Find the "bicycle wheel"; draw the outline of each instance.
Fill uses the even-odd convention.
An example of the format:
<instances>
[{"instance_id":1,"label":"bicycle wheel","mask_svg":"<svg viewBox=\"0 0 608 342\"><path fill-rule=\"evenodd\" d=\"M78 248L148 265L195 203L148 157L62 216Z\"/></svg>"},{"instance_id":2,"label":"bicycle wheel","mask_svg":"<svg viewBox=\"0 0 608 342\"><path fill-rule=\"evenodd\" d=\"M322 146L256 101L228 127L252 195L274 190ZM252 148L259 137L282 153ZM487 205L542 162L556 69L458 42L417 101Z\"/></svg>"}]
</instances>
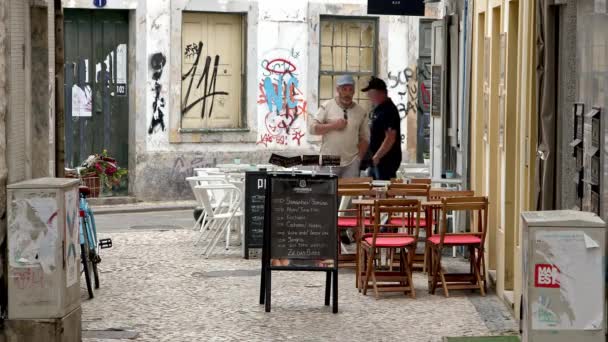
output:
<instances>
[{"instance_id":1,"label":"bicycle wheel","mask_svg":"<svg viewBox=\"0 0 608 342\"><path fill-rule=\"evenodd\" d=\"M91 271L89 261L89 255L88 242L85 240L85 244L81 244L81 260L87 288L90 300L94 298L94 292L90 272ZM86 240L86 236L85 239Z\"/></svg>"},{"instance_id":2,"label":"bicycle wheel","mask_svg":"<svg viewBox=\"0 0 608 342\"><path fill-rule=\"evenodd\" d=\"M92 263L93 274L94 276L94 281L95 289L99 289L100 286L98 268L98 262L94 261Z\"/></svg>"},{"instance_id":3,"label":"bicycle wheel","mask_svg":"<svg viewBox=\"0 0 608 342\"><path fill-rule=\"evenodd\" d=\"M100 285L99 281L99 277L97 264L99 263L100 259L98 255L97 250L96 237L94 236L95 232L92 230L90 213L86 212L85 217L83 218L85 238L87 243L88 249L88 261L89 269L93 276L95 289L99 289Z\"/></svg>"}]
</instances>

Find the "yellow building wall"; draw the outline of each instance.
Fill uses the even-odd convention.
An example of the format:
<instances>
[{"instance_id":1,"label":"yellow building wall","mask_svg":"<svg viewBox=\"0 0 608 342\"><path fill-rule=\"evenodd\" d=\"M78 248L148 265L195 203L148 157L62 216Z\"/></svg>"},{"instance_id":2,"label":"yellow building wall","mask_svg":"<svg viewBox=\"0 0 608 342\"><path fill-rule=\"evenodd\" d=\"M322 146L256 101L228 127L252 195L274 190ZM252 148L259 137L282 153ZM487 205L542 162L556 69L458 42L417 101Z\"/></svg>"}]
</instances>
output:
<instances>
[{"instance_id":1,"label":"yellow building wall","mask_svg":"<svg viewBox=\"0 0 608 342\"><path fill-rule=\"evenodd\" d=\"M486 263L490 273L495 274L497 294L512 308L518 318L522 283L521 272L521 251L519 247L521 239L520 222L520 212L532 209L534 197L535 151L536 142L535 91L535 56L534 33L535 16L534 1L479 0L474 2L472 72L471 105L471 183L474 190L489 197L490 202L488 236L486 248Z\"/></svg>"}]
</instances>

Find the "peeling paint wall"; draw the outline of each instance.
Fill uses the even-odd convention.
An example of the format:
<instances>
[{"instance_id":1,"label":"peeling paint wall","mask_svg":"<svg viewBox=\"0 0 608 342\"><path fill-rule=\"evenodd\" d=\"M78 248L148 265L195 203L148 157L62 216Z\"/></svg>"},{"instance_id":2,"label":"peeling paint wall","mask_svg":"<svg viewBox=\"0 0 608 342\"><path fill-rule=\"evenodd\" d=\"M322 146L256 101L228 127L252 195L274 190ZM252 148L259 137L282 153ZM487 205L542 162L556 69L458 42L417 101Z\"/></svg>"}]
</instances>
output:
<instances>
[{"instance_id":1,"label":"peeling paint wall","mask_svg":"<svg viewBox=\"0 0 608 342\"><path fill-rule=\"evenodd\" d=\"M28 178L55 175L55 109L54 30L55 24L54 7L47 8L46 1L31 2L12 0L8 2L11 13L9 18L10 28L9 64L8 75L11 85L9 89L9 109L7 117L7 142L9 177L9 184Z\"/></svg>"},{"instance_id":2,"label":"peeling paint wall","mask_svg":"<svg viewBox=\"0 0 608 342\"><path fill-rule=\"evenodd\" d=\"M31 17L30 25L31 41L31 82L30 86L31 90L31 137L38 137L30 140L29 144L32 150L31 157L31 177L35 178L48 176L49 158L48 152L49 148L49 140L42 138L49 135L49 113L48 109L49 101L49 88L48 90L49 78L48 68L49 57L47 23L47 9L40 7L31 7L30 11Z\"/></svg>"},{"instance_id":3,"label":"peeling paint wall","mask_svg":"<svg viewBox=\"0 0 608 342\"><path fill-rule=\"evenodd\" d=\"M410 17L392 16L388 18L390 27L388 38L392 46L398 46L401 48L391 48L388 53L388 67L387 84L389 88L389 95L393 100L399 111L401 122L401 131L402 135L401 140L403 156L402 160L405 162L416 158L416 149L417 107L418 97L417 95L418 89L416 65L419 53L419 17Z\"/></svg>"},{"instance_id":4,"label":"peeling paint wall","mask_svg":"<svg viewBox=\"0 0 608 342\"><path fill-rule=\"evenodd\" d=\"M181 43L172 45L169 43L171 22L169 0L160 0L149 3L146 12L146 40L147 44L145 65L148 66L145 79L146 85L144 93L146 97L146 106L145 110L148 124L147 129L148 136L146 142L146 150L151 151L158 151L169 145L168 138L168 120L170 104L172 100L169 95L170 81L169 68L168 64L171 48L176 52L181 50ZM144 56L136 56L140 61Z\"/></svg>"},{"instance_id":5,"label":"peeling paint wall","mask_svg":"<svg viewBox=\"0 0 608 342\"><path fill-rule=\"evenodd\" d=\"M11 160L8 164L8 182L11 183L24 180L27 174L27 167L26 136L29 130L26 124L26 102L24 96L26 93L25 57L26 37L26 27L25 23L29 21L29 13L27 3L22 1L10 0L9 5L10 16L8 17L10 34L9 35L9 65L8 74L10 86L8 90L9 107L6 119L7 125L6 137L7 141L7 160Z\"/></svg>"},{"instance_id":6,"label":"peeling paint wall","mask_svg":"<svg viewBox=\"0 0 608 342\"><path fill-rule=\"evenodd\" d=\"M184 178L192 174L193 168L228 162L238 159L243 163L255 163L266 162L270 154L277 151L288 154L311 152L318 149L318 139L308 134L305 123L308 113L317 112L318 95L320 15L366 17L367 0L336 1L224 0L197 1L193 0L124 0L108 3L107 9L131 10L129 64L136 84L130 84L130 110L136 114L129 120L130 142L130 193L142 199L184 199L193 197ZM244 129L216 132L202 131L184 132L179 129L182 112L182 15L184 11L199 12L236 13L244 15L243 119ZM389 71L397 71L416 64L418 52L418 18L383 16L378 18L377 70L380 77L387 78ZM87 0L62 0L63 8L92 8L92 2ZM398 102L402 89L391 91L391 96ZM293 92L290 96L280 96L287 89Z\"/></svg>"},{"instance_id":7,"label":"peeling paint wall","mask_svg":"<svg viewBox=\"0 0 608 342\"><path fill-rule=\"evenodd\" d=\"M0 4L0 281L4 283L3 275L4 271L5 246L6 226L6 209L7 195L6 188L8 172L7 168L6 123L7 114L9 106L8 101L9 90L8 87L8 72L9 58L8 54L9 46L9 5L7 1L2 1ZM4 312L6 300L0 300L0 312ZM0 286L0 295L6 296L4 286Z\"/></svg>"}]
</instances>

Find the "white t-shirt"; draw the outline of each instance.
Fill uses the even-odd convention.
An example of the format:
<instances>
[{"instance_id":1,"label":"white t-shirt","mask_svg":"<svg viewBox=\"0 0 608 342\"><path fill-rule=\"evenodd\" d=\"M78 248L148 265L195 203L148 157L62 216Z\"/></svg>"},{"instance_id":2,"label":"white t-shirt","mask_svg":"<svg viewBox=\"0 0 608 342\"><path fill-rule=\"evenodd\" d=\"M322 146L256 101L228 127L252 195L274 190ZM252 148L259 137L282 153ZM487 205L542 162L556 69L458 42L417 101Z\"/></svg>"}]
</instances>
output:
<instances>
[{"instance_id":1,"label":"white t-shirt","mask_svg":"<svg viewBox=\"0 0 608 342\"><path fill-rule=\"evenodd\" d=\"M347 121L347 126L341 130L333 130L322 136L321 154L326 155L337 155L341 157L341 165L344 166L351 164L358 156L359 152L358 146L359 142L363 140L369 142L370 133L368 123L368 116L365 110L359 105L355 103L350 107L346 109ZM344 118L344 109L338 104L337 99L331 99L322 104L313 119L313 123L318 123L325 124L329 122Z\"/></svg>"}]
</instances>

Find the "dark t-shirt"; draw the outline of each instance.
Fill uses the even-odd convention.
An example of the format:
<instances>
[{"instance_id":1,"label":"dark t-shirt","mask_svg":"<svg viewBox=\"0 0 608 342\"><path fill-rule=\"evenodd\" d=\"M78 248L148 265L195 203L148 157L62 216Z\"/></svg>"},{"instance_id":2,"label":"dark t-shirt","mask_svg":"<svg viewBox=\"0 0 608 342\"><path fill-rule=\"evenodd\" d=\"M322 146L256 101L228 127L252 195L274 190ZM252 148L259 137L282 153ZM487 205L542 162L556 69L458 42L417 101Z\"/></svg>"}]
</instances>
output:
<instances>
[{"instance_id":1,"label":"dark t-shirt","mask_svg":"<svg viewBox=\"0 0 608 342\"><path fill-rule=\"evenodd\" d=\"M387 129L391 128L396 131L396 140L395 142L389 151L380 161L378 166L382 168L391 169L398 169L400 165L402 157L400 138L401 140L400 119L398 110L390 98L387 98L387 100L375 108L372 113L372 117L370 121L371 128L371 132L369 148L372 156L379 150L385 138Z\"/></svg>"}]
</instances>

